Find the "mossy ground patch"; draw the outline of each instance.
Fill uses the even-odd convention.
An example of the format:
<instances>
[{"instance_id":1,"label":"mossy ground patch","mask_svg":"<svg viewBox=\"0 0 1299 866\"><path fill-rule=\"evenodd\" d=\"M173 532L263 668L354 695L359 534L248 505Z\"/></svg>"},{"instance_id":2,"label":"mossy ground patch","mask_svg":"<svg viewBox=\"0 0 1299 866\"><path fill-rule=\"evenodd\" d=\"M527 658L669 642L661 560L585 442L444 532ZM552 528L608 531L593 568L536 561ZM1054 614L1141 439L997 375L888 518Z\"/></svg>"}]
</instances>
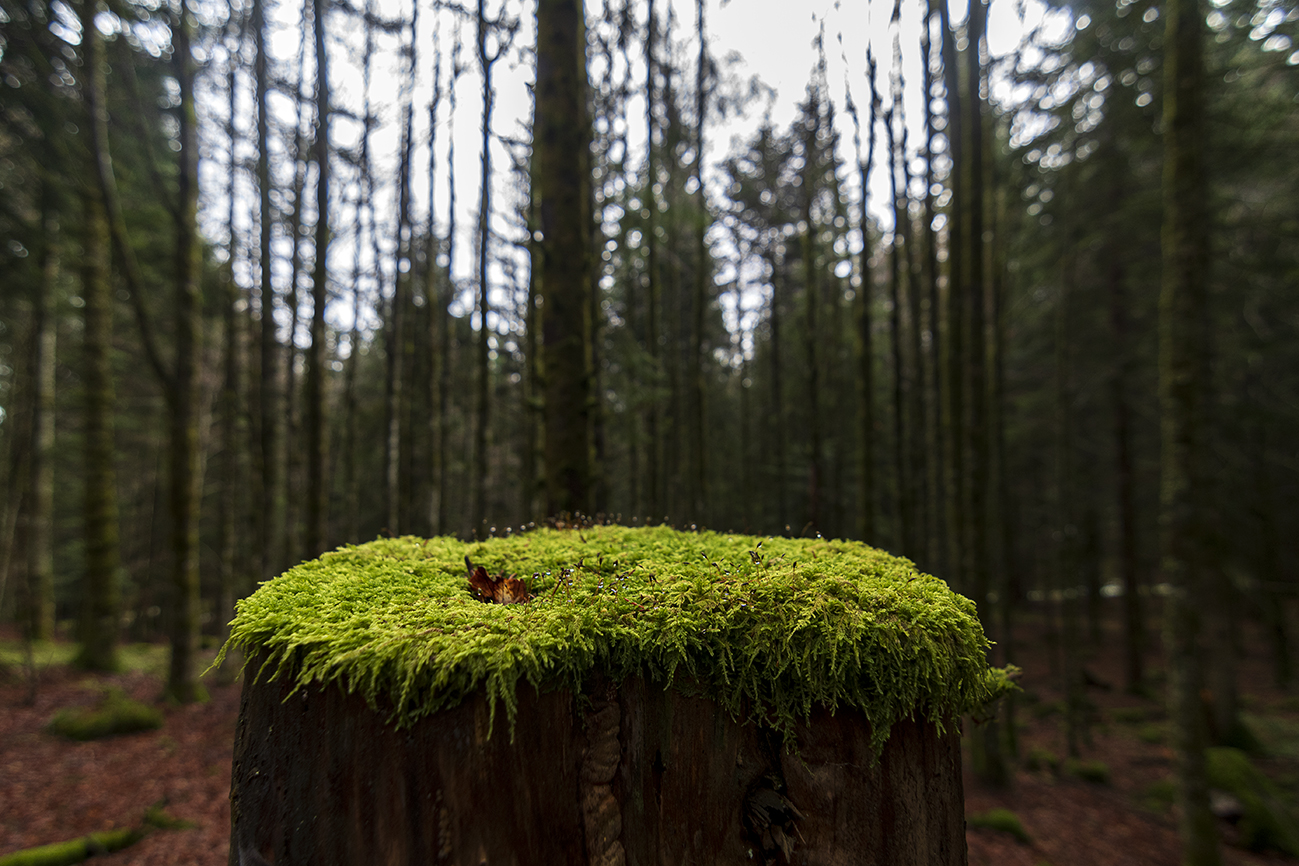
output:
<instances>
[{"instance_id":1,"label":"mossy ground patch","mask_svg":"<svg viewBox=\"0 0 1299 866\"><path fill-rule=\"evenodd\" d=\"M877 750L895 721L916 715L942 724L989 701L1009 687L1004 673L988 668L984 636L972 603L908 562L855 542L679 532L663 527L596 526L579 530L544 529L472 544L449 538L398 538L341 548L270 581L238 605L229 643L264 661L252 675L290 676L300 685L335 682L389 708L399 726L457 702L482 687L493 704L502 702L512 723L520 679L540 688L579 688L596 670L615 680L640 674L662 684L701 690L734 714L787 732L817 704L860 708L871 723ZM523 605L483 604L470 593L465 558L495 574L515 575L526 582L534 598Z\"/></svg>"}]
</instances>

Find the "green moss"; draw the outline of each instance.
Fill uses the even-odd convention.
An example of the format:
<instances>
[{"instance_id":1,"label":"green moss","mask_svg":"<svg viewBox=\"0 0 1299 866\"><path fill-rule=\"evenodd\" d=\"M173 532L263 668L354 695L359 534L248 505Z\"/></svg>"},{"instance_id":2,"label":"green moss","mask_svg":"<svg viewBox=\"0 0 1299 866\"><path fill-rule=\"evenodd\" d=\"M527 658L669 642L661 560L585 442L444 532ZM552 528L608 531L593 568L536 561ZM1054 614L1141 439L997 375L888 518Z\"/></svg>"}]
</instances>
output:
<instances>
[{"instance_id":1,"label":"green moss","mask_svg":"<svg viewBox=\"0 0 1299 866\"><path fill-rule=\"evenodd\" d=\"M1058 774L1060 766L1060 760L1054 753L1047 749L1040 747L1035 747L1029 751L1025 761L1025 767L1032 771L1043 770Z\"/></svg>"},{"instance_id":2,"label":"green moss","mask_svg":"<svg viewBox=\"0 0 1299 866\"><path fill-rule=\"evenodd\" d=\"M136 829L120 829L95 833L73 840L18 851L0 857L0 866L68 866L82 862L94 855L114 852L130 846L143 837L143 833Z\"/></svg>"},{"instance_id":3,"label":"green moss","mask_svg":"<svg viewBox=\"0 0 1299 866\"><path fill-rule=\"evenodd\" d=\"M1299 857L1299 823L1281 799L1275 786L1261 771L1257 769L1242 750L1226 747L1216 747L1205 750L1209 785L1232 794L1240 803L1244 813L1237 824L1241 844L1256 850L1271 848Z\"/></svg>"},{"instance_id":4,"label":"green moss","mask_svg":"<svg viewBox=\"0 0 1299 866\"><path fill-rule=\"evenodd\" d=\"M917 715L942 724L1012 689L1005 672L988 668L985 639L972 602L952 592L942 580L919 573L911 563L854 542L675 532L671 529L601 526L580 530L545 529L469 545L449 538L382 540L326 554L271 581L239 604L228 644L264 659L253 675L288 676L299 685L336 682L389 709L399 726L460 701L480 687L514 719L519 680L544 688L577 688L596 669L616 679L643 674L662 684L706 692L735 716L772 725L786 733L817 704L860 708L873 726L874 745L881 748L894 721ZM535 598L524 605L485 605L470 595L464 557L491 572L517 575L528 583Z\"/></svg>"},{"instance_id":5,"label":"green moss","mask_svg":"<svg viewBox=\"0 0 1299 866\"><path fill-rule=\"evenodd\" d=\"M1151 723L1143 725L1138 729L1137 734L1138 739L1147 744L1152 745L1158 745L1164 743L1167 737L1166 725L1162 723Z\"/></svg>"},{"instance_id":6,"label":"green moss","mask_svg":"<svg viewBox=\"0 0 1299 866\"><path fill-rule=\"evenodd\" d=\"M971 814L966 819L968 827L995 830L1006 833L1012 836L1021 844L1031 844L1031 838L1024 828L1022 823L1018 817L1013 811L1002 808L995 808L984 812Z\"/></svg>"},{"instance_id":7,"label":"green moss","mask_svg":"<svg viewBox=\"0 0 1299 866\"><path fill-rule=\"evenodd\" d=\"M1111 776L1109 767L1104 762L1097 760L1091 760L1069 759L1064 762L1064 773L1094 784L1109 784Z\"/></svg>"},{"instance_id":8,"label":"green moss","mask_svg":"<svg viewBox=\"0 0 1299 866\"><path fill-rule=\"evenodd\" d=\"M1143 790L1139 798L1141 805L1155 812L1164 813L1171 809L1176 800L1176 784L1170 777L1152 783Z\"/></svg>"},{"instance_id":9,"label":"green moss","mask_svg":"<svg viewBox=\"0 0 1299 866\"><path fill-rule=\"evenodd\" d=\"M1122 707L1110 709L1110 717L1116 722L1124 724L1139 724L1147 721L1151 717L1152 712L1149 708L1141 707Z\"/></svg>"},{"instance_id":10,"label":"green moss","mask_svg":"<svg viewBox=\"0 0 1299 866\"><path fill-rule=\"evenodd\" d=\"M107 690L103 699L94 707L77 707L61 710L52 718L47 727L50 732L75 740L87 741L115 735L155 729L163 725L163 714L154 708L131 699L121 689L113 687Z\"/></svg>"}]
</instances>

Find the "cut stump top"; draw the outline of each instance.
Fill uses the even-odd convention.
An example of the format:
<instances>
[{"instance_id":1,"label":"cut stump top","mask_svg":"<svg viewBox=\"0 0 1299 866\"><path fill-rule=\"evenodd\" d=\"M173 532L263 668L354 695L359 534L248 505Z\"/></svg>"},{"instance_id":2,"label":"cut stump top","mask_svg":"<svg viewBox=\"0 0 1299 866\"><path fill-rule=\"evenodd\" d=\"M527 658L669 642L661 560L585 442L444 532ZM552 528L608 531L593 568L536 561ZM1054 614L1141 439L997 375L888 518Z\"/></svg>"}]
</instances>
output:
<instances>
[{"instance_id":1,"label":"cut stump top","mask_svg":"<svg viewBox=\"0 0 1299 866\"><path fill-rule=\"evenodd\" d=\"M340 548L268 582L238 605L229 643L261 661L250 675L284 677L298 685L337 683L388 713L398 727L461 702L482 687L492 708L502 702L513 725L520 678L540 688L579 689L595 673L614 680L638 676L710 697L738 717L789 732L816 707L852 707L865 713L878 752L896 721L917 717L940 724L982 706L1007 688L1006 676L986 663L987 643L972 602L904 560L856 542L680 532L664 527L595 526L581 529L543 529L469 544L450 538L397 538ZM500 596L531 595L523 604L485 603L491 586L510 578L522 581ZM478 591L469 580L477 570Z\"/></svg>"}]
</instances>

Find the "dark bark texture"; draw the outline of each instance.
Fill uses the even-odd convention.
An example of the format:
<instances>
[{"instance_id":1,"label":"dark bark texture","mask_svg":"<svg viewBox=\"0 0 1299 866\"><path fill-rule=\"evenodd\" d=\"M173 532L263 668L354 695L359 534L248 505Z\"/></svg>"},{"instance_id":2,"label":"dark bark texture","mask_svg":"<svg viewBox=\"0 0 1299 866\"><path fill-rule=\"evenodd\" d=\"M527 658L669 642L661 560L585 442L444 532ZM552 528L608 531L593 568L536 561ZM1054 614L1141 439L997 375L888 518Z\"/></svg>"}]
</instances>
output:
<instances>
[{"instance_id":1,"label":"dark bark texture","mask_svg":"<svg viewBox=\"0 0 1299 866\"><path fill-rule=\"evenodd\" d=\"M539 693L523 685L513 737L501 711L490 728L488 704L481 695L399 731L360 697L338 686L308 688L291 695L291 683L263 680L245 685L236 740L232 786L231 864L473 863L564 864L753 863L966 864L959 735L954 726L943 735L927 722L897 723L878 763L872 759L867 721L855 710L817 711L797 732L798 755L782 750L778 738L759 726L738 723L713 702L635 679L620 684L600 683L578 700L567 690ZM786 830L793 847L786 858L777 841Z\"/></svg>"}]
</instances>

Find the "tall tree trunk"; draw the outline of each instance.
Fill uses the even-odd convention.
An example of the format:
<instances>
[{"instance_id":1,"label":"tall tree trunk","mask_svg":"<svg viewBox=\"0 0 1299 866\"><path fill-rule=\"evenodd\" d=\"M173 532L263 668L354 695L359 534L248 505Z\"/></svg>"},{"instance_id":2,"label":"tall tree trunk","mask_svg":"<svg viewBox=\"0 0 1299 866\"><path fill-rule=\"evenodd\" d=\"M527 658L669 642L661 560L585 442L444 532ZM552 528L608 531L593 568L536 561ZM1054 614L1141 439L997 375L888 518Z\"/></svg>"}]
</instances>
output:
<instances>
[{"instance_id":1,"label":"tall tree trunk","mask_svg":"<svg viewBox=\"0 0 1299 866\"><path fill-rule=\"evenodd\" d=\"M947 491L944 455L947 451L941 419L944 375L942 371L940 330L941 326L940 279L937 257L938 239L934 231L934 142L936 135L933 107L935 96L931 31L935 17L934 0L927 0L921 39L925 126L924 267L924 285L928 292L928 319L929 346L926 355L926 381L924 387L928 407L925 440L927 446L929 517L927 554L930 568L934 573L949 573L947 545L945 503L947 499Z\"/></svg>"},{"instance_id":2,"label":"tall tree trunk","mask_svg":"<svg viewBox=\"0 0 1299 866\"><path fill-rule=\"evenodd\" d=\"M777 532L789 532L786 482L787 456L784 415L785 415L781 353L782 289L784 276L778 252L772 251L768 262L771 270L772 294L770 305L771 397L772 402L769 420L774 429L775 447L775 476L774 481L778 523Z\"/></svg>"},{"instance_id":3,"label":"tall tree trunk","mask_svg":"<svg viewBox=\"0 0 1299 866\"><path fill-rule=\"evenodd\" d=\"M329 485L326 470L326 351L325 313L328 295L328 276L330 160L328 56L325 32L325 19L328 9L327 0L312 0L316 63L316 110L315 147L317 168L316 215L312 299L311 342L306 373L305 418L307 429L307 470L308 482L306 528L306 552L309 557L317 556L326 548L327 540L328 498Z\"/></svg>"},{"instance_id":4,"label":"tall tree trunk","mask_svg":"<svg viewBox=\"0 0 1299 866\"><path fill-rule=\"evenodd\" d=\"M29 504L26 514L25 547L28 561L25 617L28 635L37 640L49 640L54 636L55 622L54 568L52 537L54 496L55 395L56 383L55 371L57 330L52 304L59 273L60 229L51 179L43 179L41 185L41 209L42 245L40 251L40 282L36 285L32 300L31 389L31 444L28 456L28 486ZM10 506L17 509L19 497L14 496Z\"/></svg>"},{"instance_id":5,"label":"tall tree trunk","mask_svg":"<svg viewBox=\"0 0 1299 866\"><path fill-rule=\"evenodd\" d=\"M542 232L543 346L546 373L545 414L545 453L548 514L585 510L589 492L589 334L589 279L587 222L590 216L582 196L584 153L589 146L589 131L582 122L586 75L583 6L580 0L539 0L537 10L537 67L535 137Z\"/></svg>"},{"instance_id":6,"label":"tall tree trunk","mask_svg":"<svg viewBox=\"0 0 1299 866\"><path fill-rule=\"evenodd\" d=\"M234 606L246 565L247 544L244 540L245 496L248 480L247 416L245 405L243 315L240 308L242 294L235 280L235 270L239 252L235 222L238 133L236 125L238 94L238 65L232 62L228 72L227 138L230 146L230 164L225 193L227 197L226 229L227 233L226 263L222 273L224 314L223 381L220 399L221 473L220 481L217 548L219 581L216 616L225 637ZM242 42L243 35L241 26L235 33L236 45Z\"/></svg>"},{"instance_id":7,"label":"tall tree trunk","mask_svg":"<svg viewBox=\"0 0 1299 866\"><path fill-rule=\"evenodd\" d=\"M874 396L874 358L871 307L873 282L869 267L871 252L868 206L869 196L869 180L875 152L875 122L878 96L876 84L877 64L868 47L867 60L871 99L868 109L868 155L863 163L861 153L860 117L849 92L846 98L846 106L854 125L854 142L860 189L859 226L862 246L856 266L858 280L859 310L861 417L861 538L868 544L876 544L875 437Z\"/></svg>"},{"instance_id":8,"label":"tall tree trunk","mask_svg":"<svg viewBox=\"0 0 1299 866\"><path fill-rule=\"evenodd\" d=\"M1206 286L1208 241L1205 205L1202 36L1203 16L1198 0L1171 0L1165 6L1163 136L1164 140L1162 257L1163 273L1160 299L1159 390L1161 417L1161 575L1173 588L1165 603L1164 639L1169 669L1170 716L1173 722L1184 865L1215 866L1221 861L1215 821L1210 811L1204 753L1205 737L1201 697L1202 684L1201 615L1207 601L1201 539L1204 532L1202 446L1209 345Z\"/></svg>"},{"instance_id":9,"label":"tall tree trunk","mask_svg":"<svg viewBox=\"0 0 1299 866\"><path fill-rule=\"evenodd\" d=\"M440 505L439 480L444 470L439 462L438 445L439 414L438 409L439 379L441 368L440 352L442 337L440 330L445 310L439 308L441 297L438 278L440 245L437 238L435 201L437 158L436 152L438 111L442 96L442 65L440 29L435 29L433 50L434 66L433 90L428 108L429 126L428 203L424 281L423 288L428 330L426 346L429 353L425 363L428 371L424 397L427 403L426 430L429 458L429 476L426 480L425 519L425 532L432 536L442 530L437 517Z\"/></svg>"},{"instance_id":10,"label":"tall tree trunk","mask_svg":"<svg viewBox=\"0 0 1299 866\"><path fill-rule=\"evenodd\" d=\"M477 0L477 55L483 79L481 134L478 260L477 266L479 326L477 350L477 380L474 437L474 471L471 527L474 534L486 538L486 509L488 465L488 432L490 405L489 394L490 388L489 343L491 331L487 322L491 311L488 284L488 260L491 236L491 117L494 99L492 83L492 67L500 52L488 54L486 41L489 24L485 16L485 0Z\"/></svg>"},{"instance_id":11,"label":"tall tree trunk","mask_svg":"<svg viewBox=\"0 0 1299 866\"><path fill-rule=\"evenodd\" d=\"M444 283L445 291L438 304L437 313L439 333L438 433L436 441L438 474L438 533L446 533L449 528L449 476L447 456L450 432L448 422L451 387L450 355L452 334L449 309L449 304L455 298L454 259L456 240L456 206L455 137L454 125L457 103L457 84L463 70L460 60L461 42L459 29L456 30L451 55L451 81L448 88L449 106L448 131L448 223L446 247L447 263Z\"/></svg>"},{"instance_id":12,"label":"tall tree trunk","mask_svg":"<svg viewBox=\"0 0 1299 866\"><path fill-rule=\"evenodd\" d=\"M808 415L805 419L810 441L808 472L808 496L806 529L815 535L820 523L820 489L823 459L820 414L820 393L818 343L821 338L818 316L821 300L821 274L817 265L818 247L815 236L818 230L812 211L813 202L823 180L817 176L818 140L821 130L821 94L819 90L809 94L807 126L804 130L801 215L805 228L801 239L802 247L804 286L805 345L807 369L806 379Z\"/></svg>"},{"instance_id":13,"label":"tall tree trunk","mask_svg":"<svg viewBox=\"0 0 1299 866\"><path fill-rule=\"evenodd\" d=\"M1109 320L1115 343L1116 358L1109 383L1114 416L1116 498L1119 541L1119 571L1124 591L1125 685L1130 693L1140 693L1144 687L1143 657L1145 646L1145 625L1140 594L1136 524L1135 478L1131 422L1131 408L1128 395L1133 366L1122 263L1117 251L1110 251L1109 288Z\"/></svg>"},{"instance_id":14,"label":"tall tree trunk","mask_svg":"<svg viewBox=\"0 0 1299 866\"><path fill-rule=\"evenodd\" d=\"M705 0L697 0L697 34L699 45L696 74L696 119L693 172L697 193L697 205L694 211L695 272L693 285L689 375L691 392L691 429L689 497L690 519L704 521L708 515L707 503L708 499L705 430L705 382L703 373L705 312L708 301L707 290L711 280L712 261L706 245L706 232L709 220L702 170L705 144L704 132L709 98L709 60L705 27Z\"/></svg>"},{"instance_id":15,"label":"tall tree trunk","mask_svg":"<svg viewBox=\"0 0 1299 866\"><path fill-rule=\"evenodd\" d=\"M406 322L409 310L408 293L412 274L411 171L414 79L416 72L416 31L419 3L415 2L411 25L410 44L403 49L408 64L402 79L402 118L397 185L398 191L397 253L394 271L393 291L386 332L386 433L384 441L386 528L390 536L400 535L406 529L401 500L403 451L410 446L401 435L405 398L404 389ZM367 42L372 28L367 15ZM369 58L367 53L366 66L368 72Z\"/></svg>"},{"instance_id":16,"label":"tall tree trunk","mask_svg":"<svg viewBox=\"0 0 1299 866\"><path fill-rule=\"evenodd\" d=\"M985 194L984 173L987 145L983 127L983 101L981 91L987 8L985 0L971 0L967 28L967 97L965 101L968 139L968 229L962 236L968 246L968 271L969 345L965 364L969 375L967 428L968 446L968 579L986 634L996 633L995 606L992 593L989 547L988 492L990 484L990 454L987 411L988 396L985 273ZM977 750L976 772L986 783L1005 786L1010 779L1002 754L998 723L995 718L984 725L981 750Z\"/></svg>"},{"instance_id":17,"label":"tall tree trunk","mask_svg":"<svg viewBox=\"0 0 1299 866\"><path fill-rule=\"evenodd\" d=\"M284 567L285 499L282 434L283 402L280 397L282 358L274 313L272 229L276 218L272 203L272 181L270 171L269 63L265 9L266 0L252 0L252 25L256 52L255 67L257 114L257 175L259 195L259 252L261 317L259 402L260 444L259 462L260 474L260 574L267 580Z\"/></svg>"},{"instance_id":18,"label":"tall tree trunk","mask_svg":"<svg viewBox=\"0 0 1299 866\"><path fill-rule=\"evenodd\" d=\"M655 11L655 0L647 0L647 18L645 42L646 89L646 187L644 192L646 213L645 241L646 255L646 340L649 359L648 382L641 382L649 404L645 414L647 447L645 480L647 511L647 521L661 519L663 505L660 466L661 444L659 433L659 405L658 392L660 376L659 315L660 283L657 228L659 217L655 187L658 182L658 169L655 159L656 135L659 131L655 113L658 90L656 79L658 71L655 54L655 45L658 38Z\"/></svg>"},{"instance_id":19,"label":"tall tree trunk","mask_svg":"<svg viewBox=\"0 0 1299 866\"><path fill-rule=\"evenodd\" d=\"M171 649L166 695L183 704L204 697L198 681L197 656L200 621L199 544L199 513L201 476L198 431L199 394L198 367L202 334L199 288L200 250L197 233L198 191L198 148L194 90L195 66L191 51L191 19L187 0L179 0L179 10L172 28L175 70L180 92L179 209L177 219L175 332L176 336L176 365L171 425L170 494L173 559L172 584Z\"/></svg>"},{"instance_id":20,"label":"tall tree trunk","mask_svg":"<svg viewBox=\"0 0 1299 866\"><path fill-rule=\"evenodd\" d=\"M944 89L946 104L946 135L951 164L948 186L952 198L948 210L947 228L946 323L942 349L943 393L942 438L947 450L945 455L947 490L946 503L948 582L956 587L965 587L966 577L963 570L965 517L963 504L966 500L964 464L964 360L962 307L965 291L963 260L967 227L965 215L963 117L956 36L946 2L937 1L941 25Z\"/></svg>"},{"instance_id":21,"label":"tall tree trunk","mask_svg":"<svg viewBox=\"0 0 1299 866\"><path fill-rule=\"evenodd\" d=\"M97 0L82 0L79 10L83 35L83 94L92 132L94 172L101 176L98 184L88 184L83 195L82 279L85 398L85 497L84 514L86 557L81 602L78 665L89 670L112 671L118 667L117 644L120 612L118 510L116 487L113 412L115 395L111 364L112 336L112 299L109 268L109 223L102 179L107 156L107 109L104 103L105 66L102 38L94 21L98 8Z\"/></svg>"},{"instance_id":22,"label":"tall tree trunk","mask_svg":"<svg viewBox=\"0 0 1299 866\"><path fill-rule=\"evenodd\" d=\"M893 536L894 549L904 556L914 557L915 553L909 541L913 531L914 514L909 462L907 458L906 387L902 340L902 266L903 226L907 218L905 204L899 191L898 174L905 158L898 146L895 127L902 94L899 65L901 61L900 50L894 57L894 66L891 73L893 101L885 115L893 222L893 238L889 250L889 295L890 303L889 332L892 366L893 471L896 508ZM895 14L900 3L895 3Z\"/></svg>"}]
</instances>

